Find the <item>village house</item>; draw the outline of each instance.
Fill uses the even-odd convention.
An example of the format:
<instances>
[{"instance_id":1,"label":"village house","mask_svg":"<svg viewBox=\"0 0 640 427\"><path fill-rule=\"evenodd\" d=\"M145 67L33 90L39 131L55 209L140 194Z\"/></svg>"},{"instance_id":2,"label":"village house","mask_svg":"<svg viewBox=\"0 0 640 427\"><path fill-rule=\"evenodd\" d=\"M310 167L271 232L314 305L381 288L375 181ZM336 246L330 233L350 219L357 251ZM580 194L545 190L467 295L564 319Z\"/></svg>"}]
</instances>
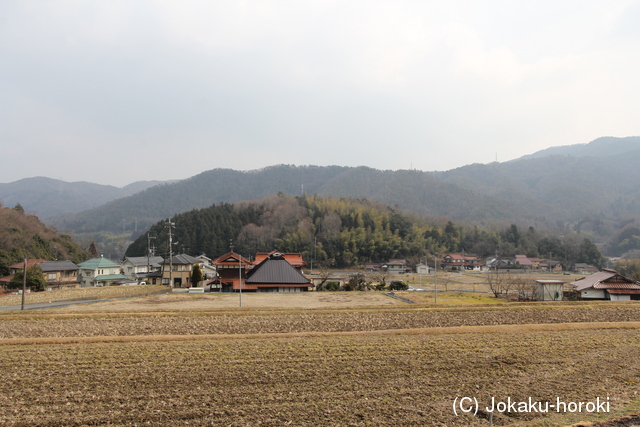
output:
<instances>
[{"instance_id":1,"label":"village house","mask_svg":"<svg viewBox=\"0 0 640 427\"><path fill-rule=\"evenodd\" d=\"M80 285L77 275L79 269L77 265L70 261L49 261L42 259L29 259L27 262L27 269L35 265L39 266L43 273L43 277L47 285L47 290L74 288ZM9 266L10 275L0 278L0 286L7 286L15 274L22 271L24 267L24 262L20 262Z\"/></svg>"},{"instance_id":2,"label":"village house","mask_svg":"<svg viewBox=\"0 0 640 427\"><path fill-rule=\"evenodd\" d=\"M47 290L62 289L70 289L80 287L80 282L78 279L78 275L79 267L70 261L46 261L39 264L39 265L43 272L44 277L47 284Z\"/></svg>"},{"instance_id":3,"label":"village house","mask_svg":"<svg viewBox=\"0 0 640 427\"><path fill-rule=\"evenodd\" d=\"M256 265L260 264L263 260L276 253L278 253L293 267L301 273L303 267L307 266L307 263L303 259L301 253L282 253L275 250L267 253L265 252L258 252L252 264Z\"/></svg>"},{"instance_id":4,"label":"village house","mask_svg":"<svg viewBox=\"0 0 640 427\"><path fill-rule=\"evenodd\" d=\"M188 287L192 286L191 281L191 276L195 265L198 265L202 271L202 267L203 261L187 254L178 254L180 255L175 255L170 259L164 260L162 266L162 284L171 286L172 287Z\"/></svg>"},{"instance_id":5,"label":"village house","mask_svg":"<svg viewBox=\"0 0 640 427\"><path fill-rule=\"evenodd\" d=\"M402 259L391 259L385 263L369 263L365 264L365 272L385 272L391 274L404 274L410 271L408 266L406 260Z\"/></svg>"},{"instance_id":6,"label":"village house","mask_svg":"<svg viewBox=\"0 0 640 427\"><path fill-rule=\"evenodd\" d=\"M106 286L130 282L130 279L123 275L119 264L102 256L99 258L94 258L78 264L78 280L82 287L101 286Z\"/></svg>"},{"instance_id":7,"label":"village house","mask_svg":"<svg viewBox=\"0 0 640 427\"><path fill-rule=\"evenodd\" d=\"M248 259L241 256L233 251L231 251L213 260L212 265L216 267L218 278L212 286L212 291L214 290L213 286L217 286L216 290L223 292L235 292L240 290L246 275L246 271L252 267L252 262Z\"/></svg>"},{"instance_id":8,"label":"village house","mask_svg":"<svg viewBox=\"0 0 640 427\"><path fill-rule=\"evenodd\" d=\"M283 254L274 251L247 272L243 290L262 292L305 292L314 286L308 278L286 260Z\"/></svg>"},{"instance_id":9,"label":"village house","mask_svg":"<svg viewBox=\"0 0 640 427\"><path fill-rule=\"evenodd\" d=\"M126 257L125 258L122 264L122 269L125 276L137 282L144 282L148 284L158 284L160 279L161 274L157 274L162 270L163 258L159 256L154 256L148 257Z\"/></svg>"},{"instance_id":10,"label":"village house","mask_svg":"<svg viewBox=\"0 0 640 427\"><path fill-rule=\"evenodd\" d=\"M531 269L534 267L534 263L525 255L515 255L515 257L511 261L515 268L527 269Z\"/></svg>"},{"instance_id":11,"label":"village house","mask_svg":"<svg viewBox=\"0 0 640 427\"><path fill-rule=\"evenodd\" d=\"M440 266L443 270L450 271L469 271L467 270L480 271L481 269L481 265L480 260L477 256L471 255L465 255L457 253L449 254L442 258L440 262Z\"/></svg>"},{"instance_id":12,"label":"village house","mask_svg":"<svg viewBox=\"0 0 640 427\"><path fill-rule=\"evenodd\" d=\"M633 279L623 276L615 270L609 269L604 269L599 272L573 282L571 284L582 300L612 300L617 301L640 300L640 284Z\"/></svg>"},{"instance_id":13,"label":"village house","mask_svg":"<svg viewBox=\"0 0 640 427\"><path fill-rule=\"evenodd\" d=\"M313 288L314 284L302 274L302 267L307 265L300 253L281 253L276 250L269 252L260 252L256 254L255 260L251 261L232 251L212 261L217 271L217 280L211 284L211 291L218 290L222 292L268 292L302 292Z\"/></svg>"},{"instance_id":14,"label":"village house","mask_svg":"<svg viewBox=\"0 0 640 427\"><path fill-rule=\"evenodd\" d=\"M585 263L576 263L574 266L574 273L583 275L587 275L596 273L600 270L596 267Z\"/></svg>"},{"instance_id":15,"label":"village house","mask_svg":"<svg viewBox=\"0 0 640 427\"><path fill-rule=\"evenodd\" d=\"M9 275L4 277L0 278L0 285L6 288L16 273L23 270L24 266L24 262L21 262L8 266L9 270ZM27 262L27 270L34 265L37 265L41 263L47 261L43 259L28 259Z\"/></svg>"}]
</instances>

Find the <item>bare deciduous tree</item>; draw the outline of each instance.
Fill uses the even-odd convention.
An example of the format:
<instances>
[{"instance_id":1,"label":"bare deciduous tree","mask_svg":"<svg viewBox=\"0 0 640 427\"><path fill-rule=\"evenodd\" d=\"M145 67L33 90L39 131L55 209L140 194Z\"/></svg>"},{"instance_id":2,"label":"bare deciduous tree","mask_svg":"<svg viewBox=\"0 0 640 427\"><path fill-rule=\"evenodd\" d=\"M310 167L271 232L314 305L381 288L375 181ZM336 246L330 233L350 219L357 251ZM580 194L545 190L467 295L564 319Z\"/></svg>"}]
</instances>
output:
<instances>
[{"instance_id":1,"label":"bare deciduous tree","mask_svg":"<svg viewBox=\"0 0 640 427\"><path fill-rule=\"evenodd\" d=\"M497 299L500 295L507 295L511 288L513 283L512 279L511 274L506 272L495 271L489 273L486 277L488 284L489 288Z\"/></svg>"}]
</instances>

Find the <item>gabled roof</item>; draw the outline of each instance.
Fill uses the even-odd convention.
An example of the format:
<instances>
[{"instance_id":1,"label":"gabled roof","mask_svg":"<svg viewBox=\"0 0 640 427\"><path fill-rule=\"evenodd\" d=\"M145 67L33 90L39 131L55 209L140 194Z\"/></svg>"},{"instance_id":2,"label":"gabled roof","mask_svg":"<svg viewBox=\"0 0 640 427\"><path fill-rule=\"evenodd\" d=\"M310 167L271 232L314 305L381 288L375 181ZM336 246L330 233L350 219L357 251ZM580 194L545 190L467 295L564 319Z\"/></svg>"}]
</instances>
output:
<instances>
[{"instance_id":1,"label":"gabled roof","mask_svg":"<svg viewBox=\"0 0 640 427\"><path fill-rule=\"evenodd\" d=\"M66 271L76 271L80 268L71 261L45 261L39 265L43 272Z\"/></svg>"},{"instance_id":2,"label":"gabled roof","mask_svg":"<svg viewBox=\"0 0 640 427\"><path fill-rule=\"evenodd\" d=\"M515 255L514 261L512 262L517 263L523 266L529 266L533 265L533 262L525 255Z\"/></svg>"},{"instance_id":3,"label":"gabled roof","mask_svg":"<svg viewBox=\"0 0 640 427\"><path fill-rule=\"evenodd\" d=\"M640 290L640 285L635 281L620 274L616 270L608 269L604 269L599 272L571 283L575 287L576 291L581 291L592 288L595 289L618 290Z\"/></svg>"},{"instance_id":4,"label":"gabled roof","mask_svg":"<svg viewBox=\"0 0 640 427\"><path fill-rule=\"evenodd\" d=\"M256 253L256 256L253 264L257 265L261 263L265 259L274 254L279 253L294 267L300 267L308 265L303 259L301 253L282 253L276 250L274 250L268 253L264 252L260 252Z\"/></svg>"},{"instance_id":5,"label":"gabled roof","mask_svg":"<svg viewBox=\"0 0 640 427\"><path fill-rule=\"evenodd\" d=\"M82 269L93 270L100 268L120 268L121 266L117 263L107 258L101 257L99 258L94 258L86 261L82 263L78 264L78 267Z\"/></svg>"},{"instance_id":6,"label":"gabled roof","mask_svg":"<svg viewBox=\"0 0 640 427\"><path fill-rule=\"evenodd\" d=\"M42 263L46 261L45 259L28 259L27 262L27 268L29 268L33 266L33 265L37 265ZM21 261L21 262L11 265L7 268L12 269L23 269L24 267L24 261Z\"/></svg>"},{"instance_id":7,"label":"gabled roof","mask_svg":"<svg viewBox=\"0 0 640 427\"><path fill-rule=\"evenodd\" d=\"M251 261L232 251L213 260L212 263L214 265L236 265L240 262L244 265L251 264Z\"/></svg>"},{"instance_id":8,"label":"gabled roof","mask_svg":"<svg viewBox=\"0 0 640 427\"><path fill-rule=\"evenodd\" d=\"M196 258L186 254L180 254L172 257L171 262L174 265L183 265L198 264L202 262L202 261ZM165 264L169 264L169 260L165 260L164 262Z\"/></svg>"},{"instance_id":9,"label":"gabled roof","mask_svg":"<svg viewBox=\"0 0 640 427\"><path fill-rule=\"evenodd\" d=\"M247 285L255 285L259 284L272 285L307 285L311 286L310 280L305 277L297 270L279 253L273 253L259 264L247 273L246 280Z\"/></svg>"},{"instance_id":10,"label":"gabled roof","mask_svg":"<svg viewBox=\"0 0 640 427\"><path fill-rule=\"evenodd\" d=\"M598 268L592 265L591 265L584 263L576 263L574 266L574 270L587 270L598 271Z\"/></svg>"},{"instance_id":11,"label":"gabled roof","mask_svg":"<svg viewBox=\"0 0 640 427\"><path fill-rule=\"evenodd\" d=\"M148 257L145 256L141 257L126 257L124 261L128 261L135 266L146 266L148 262L153 266L158 267L162 264L164 260L162 257L158 256Z\"/></svg>"}]
</instances>

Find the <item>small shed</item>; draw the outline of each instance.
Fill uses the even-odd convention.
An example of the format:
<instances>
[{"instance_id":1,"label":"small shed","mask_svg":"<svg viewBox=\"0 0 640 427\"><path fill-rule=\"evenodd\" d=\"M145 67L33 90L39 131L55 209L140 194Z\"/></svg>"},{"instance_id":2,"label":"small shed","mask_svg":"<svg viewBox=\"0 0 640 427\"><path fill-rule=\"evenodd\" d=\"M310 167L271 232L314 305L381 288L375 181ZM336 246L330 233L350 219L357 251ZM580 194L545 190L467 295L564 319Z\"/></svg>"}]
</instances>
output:
<instances>
[{"instance_id":1,"label":"small shed","mask_svg":"<svg viewBox=\"0 0 640 427\"><path fill-rule=\"evenodd\" d=\"M536 284L536 295L538 301L557 301L562 300L563 296L563 290L565 282L560 280L535 280Z\"/></svg>"},{"instance_id":2,"label":"small shed","mask_svg":"<svg viewBox=\"0 0 640 427\"><path fill-rule=\"evenodd\" d=\"M430 268L429 266L423 263L421 263L416 265L416 272L419 274L429 274Z\"/></svg>"}]
</instances>

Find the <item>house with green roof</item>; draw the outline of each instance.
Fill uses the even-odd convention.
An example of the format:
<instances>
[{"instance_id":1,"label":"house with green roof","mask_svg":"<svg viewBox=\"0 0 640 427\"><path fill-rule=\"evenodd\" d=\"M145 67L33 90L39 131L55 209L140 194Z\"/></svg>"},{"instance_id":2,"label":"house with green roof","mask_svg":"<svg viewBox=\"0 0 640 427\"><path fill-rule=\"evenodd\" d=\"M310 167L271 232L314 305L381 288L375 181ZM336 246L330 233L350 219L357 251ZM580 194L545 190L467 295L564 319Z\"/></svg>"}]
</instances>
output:
<instances>
[{"instance_id":1,"label":"house with green roof","mask_svg":"<svg viewBox=\"0 0 640 427\"><path fill-rule=\"evenodd\" d=\"M117 263L107 258L102 257L98 258L94 258L77 265L79 269L78 276L78 280L81 284L82 287L101 286L108 286L114 284L119 284L130 281L121 273L121 266Z\"/></svg>"}]
</instances>

